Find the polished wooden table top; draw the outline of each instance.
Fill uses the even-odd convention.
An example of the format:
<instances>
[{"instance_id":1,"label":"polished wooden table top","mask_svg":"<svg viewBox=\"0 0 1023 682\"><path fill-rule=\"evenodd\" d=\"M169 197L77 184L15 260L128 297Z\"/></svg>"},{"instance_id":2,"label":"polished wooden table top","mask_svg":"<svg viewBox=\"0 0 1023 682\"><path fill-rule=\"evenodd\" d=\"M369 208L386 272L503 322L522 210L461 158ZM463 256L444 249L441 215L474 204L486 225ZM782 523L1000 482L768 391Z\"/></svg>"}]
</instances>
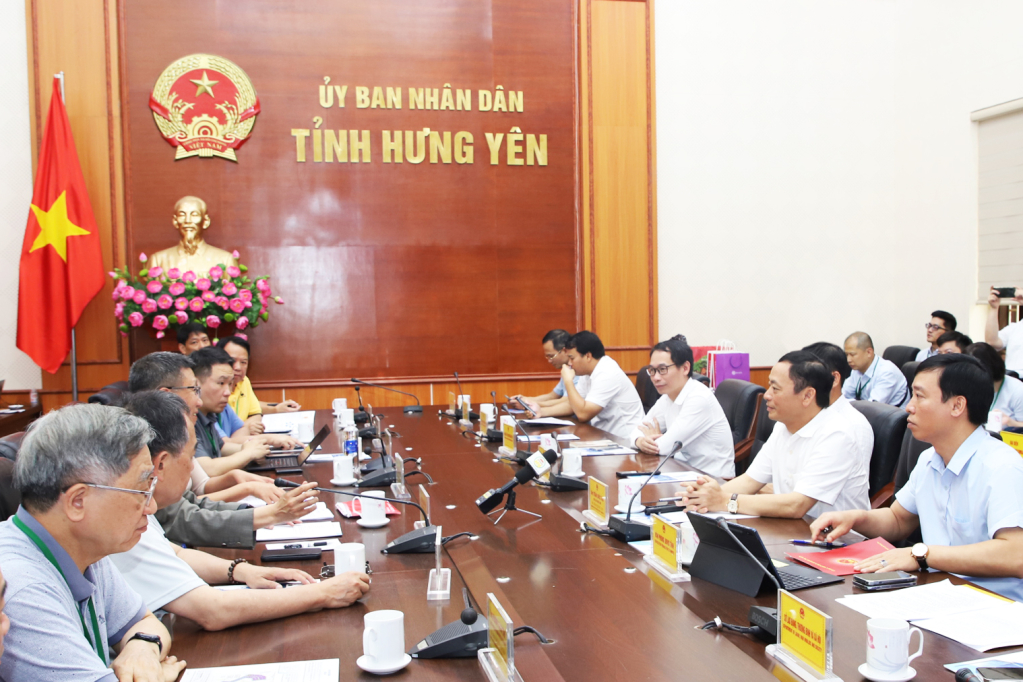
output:
<instances>
[{"instance_id":1,"label":"polished wooden table top","mask_svg":"<svg viewBox=\"0 0 1023 682\"><path fill-rule=\"evenodd\" d=\"M0 437L26 430L29 424L41 416L42 411L41 404L35 405L25 405L23 410L14 413L4 414L0 414Z\"/></svg>"},{"instance_id":2,"label":"polished wooden table top","mask_svg":"<svg viewBox=\"0 0 1023 682\"><path fill-rule=\"evenodd\" d=\"M796 678L766 655L763 643L748 636L695 629L715 616L745 626L750 604L774 605L773 595L750 598L699 579L673 585L651 570L636 550L611 538L579 532L587 492L554 493L534 485L517 487L517 507L542 514L542 520L512 511L496 526L474 506L475 498L510 481L518 467L495 459L497 444L479 445L460 435L462 429L427 406L424 415L404 415L397 409L383 411L385 424L402 435L394 440L395 454L417 458L436 483L429 486L432 522L443 527L444 536L470 531L479 539L455 538L445 548L445 564L453 569L451 600L426 601L427 576L434 560L432 554L381 555L385 543L412 529L420 514L408 507L386 527L370 531L340 517L345 541L364 542L373 572L371 593L352 607L207 633L183 618L175 622L173 652L194 668L264 662L340 658L341 680L375 678L354 664L362 652L363 614L379 609L399 609L405 613L406 650L435 630L460 618L463 586L467 587L476 605L485 604L487 592L495 593L517 625L532 625L555 643L542 645L530 634L516 636L516 662L524 680L759 680ZM798 596L834 617L834 670L843 680L861 680L857 667L865 661L866 617L833 601L853 592L849 577L843 583L797 591ZM925 633L925 654L913 662L921 681L947 676L942 664L982 657L978 652L932 633ZM396 679L484 679L476 659L414 660ZM770 553L778 559L793 548L789 539L809 537L805 520L749 519L740 522L758 529ZM653 470L659 458L637 455L584 458L583 470L615 487L616 470ZM330 464L306 466L305 478L329 486ZM607 436L590 426L559 428L587 439ZM257 559L262 546L252 551L215 550L220 556ZM644 491L644 500L675 493L673 485L660 485ZM339 451L341 436L333 435L324 443L323 452ZM319 569L314 562L287 564L315 574ZM412 475L407 480L413 496L424 476ZM333 420L328 410L317 413L317 427ZM672 460L662 470L685 470L686 466ZM924 583L946 578L945 573L921 576Z\"/></svg>"}]
</instances>

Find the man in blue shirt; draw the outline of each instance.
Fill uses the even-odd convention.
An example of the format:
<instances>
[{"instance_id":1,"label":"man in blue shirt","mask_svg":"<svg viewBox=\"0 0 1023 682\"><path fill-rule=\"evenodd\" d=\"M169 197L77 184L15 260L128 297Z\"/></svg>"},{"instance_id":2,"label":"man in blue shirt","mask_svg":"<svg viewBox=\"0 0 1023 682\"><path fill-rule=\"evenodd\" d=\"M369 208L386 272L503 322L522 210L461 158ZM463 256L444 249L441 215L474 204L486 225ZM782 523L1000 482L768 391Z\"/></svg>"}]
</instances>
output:
<instances>
[{"instance_id":1,"label":"man in blue shirt","mask_svg":"<svg viewBox=\"0 0 1023 682\"><path fill-rule=\"evenodd\" d=\"M905 376L895 364L876 355L871 337L863 332L855 332L846 339L844 348L852 373L843 385L843 396L849 400L866 400L885 403L898 407L905 405L908 399L909 390Z\"/></svg>"},{"instance_id":2,"label":"man in blue shirt","mask_svg":"<svg viewBox=\"0 0 1023 682\"><path fill-rule=\"evenodd\" d=\"M824 513L810 526L813 539L835 540L852 529L868 537L883 537L893 543L904 539L919 527L924 541L910 548L892 549L859 562L855 568L860 572L908 571L933 569L957 574L985 588L1018 601L1023 601L1023 502L1023 461L1014 449L987 434L983 427L994 395L990 376L974 357L961 354L936 355L922 362L913 380L913 397L908 406L908 427L916 438L934 446L921 454L907 484L896 494L896 501L890 508Z\"/></svg>"},{"instance_id":3,"label":"man in blue shirt","mask_svg":"<svg viewBox=\"0 0 1023 682\"><path fill-rule=\"evenodd\" d=\"M49 413L33 425L21 446L15 476L23 501L15 516L0 525L0 550L6 582L5 609L13 625L4 640L5 651L0 662L0 678L8 682L124 681L159 682L176 677L185 664L167 656L172 641L164 625L147 610L140 596L127 585L107 556L133 548L147 527L147 516L157 508L151 497L157 480L147 445L152 433L147 423L120 408L98 405L74 405Z\"/></svg>"}]
</instances>

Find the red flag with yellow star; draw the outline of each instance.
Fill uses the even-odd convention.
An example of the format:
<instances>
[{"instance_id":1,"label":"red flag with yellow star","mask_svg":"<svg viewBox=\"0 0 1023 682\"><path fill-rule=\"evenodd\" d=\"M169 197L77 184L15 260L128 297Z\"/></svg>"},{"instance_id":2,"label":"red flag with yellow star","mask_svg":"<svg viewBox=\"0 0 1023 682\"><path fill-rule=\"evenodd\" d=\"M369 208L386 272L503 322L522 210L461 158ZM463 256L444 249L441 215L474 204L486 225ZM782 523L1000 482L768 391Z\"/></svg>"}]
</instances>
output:
<instances>
[{"instance_id":1,"label":"red flag with yellow star","mask_svg":"<svg viewBox=\"0 0 1023 682\"><path fill-rule=\"evenodd\" d=\"M54 374L69 353L71 332L89 301L103 288L104 278L100 239L61 94L59 80L55 77L49 112L42 141L34 189L20 262L17 347L26 353L44 370Z\"/></svg>"}]
</instances>

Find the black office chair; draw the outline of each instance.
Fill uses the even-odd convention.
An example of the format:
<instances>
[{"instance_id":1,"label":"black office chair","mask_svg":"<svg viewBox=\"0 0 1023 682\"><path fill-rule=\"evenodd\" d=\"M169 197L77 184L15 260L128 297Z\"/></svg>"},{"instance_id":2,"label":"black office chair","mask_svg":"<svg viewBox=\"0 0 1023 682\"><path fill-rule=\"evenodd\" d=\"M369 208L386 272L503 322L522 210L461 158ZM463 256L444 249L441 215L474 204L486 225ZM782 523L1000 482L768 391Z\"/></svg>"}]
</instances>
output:
<instances>
[{"instance_id":1,"label":"black office chair","mask_svg":"<svg viewBox=\"0 0 1023 682\"><path fill-rule=\"evenodd\" d=\"M893 480L907 426L908 413L903 409L877 402L865 401L852 401L852 405L866 417L874 433L874 442L870 464L868 495L872 496Z\"/></svg>"},{"instance_id":2,"label":"black office chair","mask_svg":"<svg viewBox=\"0 0 1023 682\"><path fill-rule=\"evenodd\" d=\"M914 361L920 349L914 347L897 345L893 345L886 348L883 353L883 358L892 362L901 368L906 362Z\"/></svg>"},{"instance_id":3,"label":"black office chair","mask_svg":"<svg viewBox=\"0 0 1023 682\"><path fill-rule=\"evenodd\" d=\"M710 387L710 378L707 376L694 371L693 371L690 379L696 380L700 382L709 387Z\"/></svg>"},{"instance_id":4,"label":"black office chair","mask_svg":"<svg viewBox=\"0 0 1023 682\"><path fill-rule=\"evenodd\" d=\"M760 394L758 401L758 408L752 441L748 455L735 463L737 476L745 473L772 433L776 423L768 415L764 394Z\"/></svg>"},{"instance_id":5,"label":"black office chair","mask_svg":"<svg viewBox=\"0 0 1023 682\"><path fill-rule=\"evenodd\" d=\"M636 388L644 408L644 412L649 412L660 397L660 395L654 386L650 377L647 371L650 365L641 368L636 375Z\"/></svg>"},{"instance_id":6,"label":"black office chair","mask_svg":"<svg viewBox=\"0 0 1023 682\"><path fill-rule=\"evenodd\" d=\"M724 412L732 433L736 461L740 462L748 457L753 444L753 433L760 396L766 391L763 387L746 381L735 379L728 379L720 383L715 390L715 395Z\"/></svg>"},{"instance_id":7,"label":"black office chair","mask_svg":"<svg viewBox=\"0 0 1023 682\"><path fill-rule=\"evenodd\" d=\"M99 391L88 398L88 403L96 403L106 405L121 406L128 391L128 381L118 381L104 387Z\"/></svg>"},{"instance_id":8,"label":"black office chair","mask_svg":"<svg viewBox=\"0 0 1023 682\"><path fill-rule=\"evenodd\" d=\"M6 459L13 462L17 460L17 455L26 432L17 432L0 438L0 459Z\"/></svg>"},{"instance_id":9,"label":"black office chair","mask_svg":"<svg viewBox=\"0 0 1023 682\"><path fill-rule=\"evenodd\" d=\"M0 458L0 521L4 521L14 515L20 504L20 492L13 486L14 462L5 458Z\"/></svg>"},{"instance_id":10,"label":"black office chair","mask_svg":"<svg viewBox=\"0 0 1023 682\"><path fill-rule=\"evenodd\" d=\"M909 396L912 397L912 384L920 363L919 361L910 361L901 366L901 370L907 382L907 387L909 391Z\"/></svg>"}]
</instances>

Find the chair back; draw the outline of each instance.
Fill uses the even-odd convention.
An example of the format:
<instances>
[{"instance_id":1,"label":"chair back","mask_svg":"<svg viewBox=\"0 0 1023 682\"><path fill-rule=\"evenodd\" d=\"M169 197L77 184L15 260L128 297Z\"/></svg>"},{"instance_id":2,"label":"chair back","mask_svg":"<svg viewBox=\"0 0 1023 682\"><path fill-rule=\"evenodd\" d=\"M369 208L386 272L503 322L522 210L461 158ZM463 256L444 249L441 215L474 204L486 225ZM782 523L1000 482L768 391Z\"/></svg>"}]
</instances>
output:
<instances>
[{"instance_id":1,"label":"chair back","mask_svg":"<svg viewBox=\"0 0 1023 682\"><path fill-rule=\"evenodd\" d=\"M898 345L894 345L886 348L882 355L883 358L892 362L897 366L901 368L905 364L911 361L915 361L917 355L920 349L914 347Z\"/></svg>"},{"instance_id":2,"label":"chair back","mask_svg":"<svg viewBox=\"0 0 1023 682\"><path fill-rule=\"evenodd\" d=\"M13 481L13 477L15 464L12 460L4 458L0 458L0 521L4 521L14 515L20 504L20 493L14 488Z\"/></svg>"},{"instance_id":3,"label":"chair back","mask_svg":"<svg viewBox=\"0 0 1023 682\"><path fill-rule=\"evenodd\" d=\"M121 406L128 391L128 381L119 381L106 386L99 391L88 398L88 403L96 403L106 405Z\"/></svg>"},{"instance_id":4,"label":"chair back","mask_svg":"<svg viewBox=\"0 0 1023 682\"><path fill-rule=\"evenodd\" d=\"M893 480L907 426L908 413L903 409L882 403L869 401L852 401L852 405L865 416L873 431L874 441L870 464L869 481L869 493L870 497Z\"/></svg>"},{"instance_id":5,"label":"chair back","mask_svg":"<svg viewBox=\"0 0 1023 682\"><path fill-rule=\"evenodd\" d=\"M753 432L752 440L748 456L741 461L736 461L736 476L740 475L747 470L772 433L776 422L769 417L768 414L764 394L758 395L758 403L757 416Z\"/></svg>"},{"instance_id":6,"label":"chair back","mask_svg":"<svg viewBox=\"0 0 1023 682\"><path fill-rule=\"evenodd\" d=\"M700 382L709 387L710 387L710 378L707 376L694 371L693 371L690 379L696 380Z\"/></svg>"},{"instance_id":7,"label":"chair back","mask_svg":"<svg viewBox=\"0 0 1023 682\"><path fill-rule=\"evenodd\" d=\"M911 389L914 378L920 364L918 361L911 361L902 365L901 370L905 377L911 394Z\"/></svg>"},{"instance_id":8,"label":"chair back","mask_svg":"<svg viewBox=\"0 0 1023 682\"><path fill-rule=\"evenodd\" d=\"M751 436L759 398L765 391L763 387L743 380L735 379L729 379L721 382L715 390L715 395L724 412L733 436L733 444L737 445Z\"/></svg>"},{"instance_id":9,"label":"chair back","mask_svg":"<svg viewBox=\"0 0 1023 682\"><path fill-rule=\"evenodd\" d=\"M928 443L918 440L913 436L912 432L907 429L902 442L898 461L894 478L894 486L895 492L904 487L917 463L920 455L923 451L931 447Z\"/></svg>"},{"instance_id":10,"label":"chair back","mask_svg":"<svg viewBox=\"0 0 1023 682\"><path fill-rule=\"evenodd\" d=\"M6 459L12 461L16 461L25 432L17 432L0 438L0 459Z\"/></svg>"},{"instance_id":11,"label":"chair back","mask_svg":"<svg viewBox=\"0 0 1023 682\"><path fill-rule=\"evenodd\" d=\"M654 386L650 377L646 370L651 366L648 365L641 368L636 375L636 388L644 408L644 412L649 412L660 397L660 395Z\"/></svg>"}]
</instances>

